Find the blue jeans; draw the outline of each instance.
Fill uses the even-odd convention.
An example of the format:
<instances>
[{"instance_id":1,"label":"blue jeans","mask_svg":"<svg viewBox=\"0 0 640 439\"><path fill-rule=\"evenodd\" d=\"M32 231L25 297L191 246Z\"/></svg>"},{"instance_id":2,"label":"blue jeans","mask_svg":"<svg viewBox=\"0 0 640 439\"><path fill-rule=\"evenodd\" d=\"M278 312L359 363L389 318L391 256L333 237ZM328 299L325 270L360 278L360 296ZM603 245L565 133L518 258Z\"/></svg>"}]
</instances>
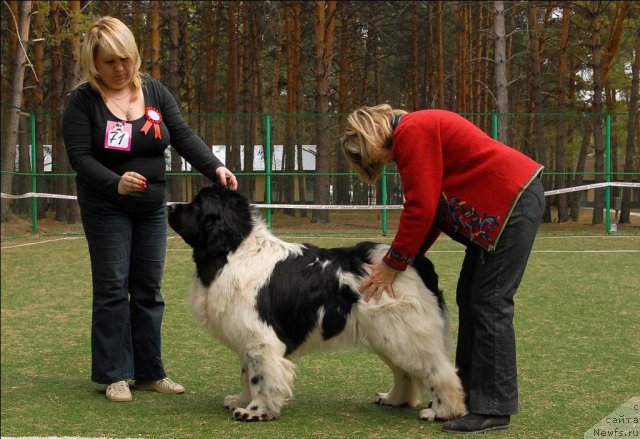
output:
<instances>
[{"instance_id":1,"label":"blue jeans","mask_svg":"<svg viewBox=\"0 0 640 439\"><path fill-rule=\"evenodd\" d=\"M92 381L102 384L108 384L123 380L134 379L144 381L161 379L167 377L161 359L161 325L164 309L164 302L160 292L165 258L167 233L166 218L167 213L165 203L155 203L149 206L141 205L134 209L120 207L96 197L80 184L78 190L78 200L91 260L93 291L93 303L91 341L92 359Z\"/></svg>"},{"instance_id":2,"label":"blue jeans","mask_svg":"<svg viewBox=\"0 0 640 439\"><path fill-rule=\"evenodd\" d=\"M466 394L468 410L473 413L489 415L510 415L518 412L518 398L515 331L513 326L514 308L514 296L523 276L545 206L544 193L540 179L535 179L523 193L506 225L494 252L488 252L473 244L468 244L457 287L457 303L459 310L459 329L456 356L456 365Z\"/></svg>"}]
</instances>

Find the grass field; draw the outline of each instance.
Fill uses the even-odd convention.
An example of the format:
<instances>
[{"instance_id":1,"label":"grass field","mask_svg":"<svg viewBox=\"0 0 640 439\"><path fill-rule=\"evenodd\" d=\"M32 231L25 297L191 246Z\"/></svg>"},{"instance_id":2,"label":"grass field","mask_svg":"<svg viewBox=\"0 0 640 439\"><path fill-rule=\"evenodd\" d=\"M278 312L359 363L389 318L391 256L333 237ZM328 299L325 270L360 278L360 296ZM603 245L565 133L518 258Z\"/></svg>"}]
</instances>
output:
<instances>
[{"instance_id":1,"label":"grass field","mask_svg":"<svg viewBox=\"0 0 640 439\"><path fill-rule=\"evenodd\" d=\"M390 409L372 404L373 394L391 386L390 372L375 356L361 352L318 354L298 359L295 399L287 405L278 421L252 424L235 423L222 405L223 396L239 390L239 367L235 356L204 333L186 310L185 299L193 266L189 249L177 236L170 239L163 290L167 306L163 328L165 365L170 376L187 387L187 394L176 396L134 391L132 403L110 403L104 397L103 388L90 382L89 334L91 313L90 274L86 244L82 236L2 240L2 359L2 436L71 436L129 438L384 438L444 437L440 425L417 420L418 409ZM511 429L494 437L517 438L582 438L585 431L632 397L640 396L640 236L575 236L543 231L537 240L523 284L516 297L516 322L520 384L520 414L514 417ZM436 265L452 316L452 336L454 341L458 316L453 293L463 255L461 245L440 238L429 255ZM324 246L352 245L354 238L307 237L294 239Z\"/></svg>"}]
</instances>

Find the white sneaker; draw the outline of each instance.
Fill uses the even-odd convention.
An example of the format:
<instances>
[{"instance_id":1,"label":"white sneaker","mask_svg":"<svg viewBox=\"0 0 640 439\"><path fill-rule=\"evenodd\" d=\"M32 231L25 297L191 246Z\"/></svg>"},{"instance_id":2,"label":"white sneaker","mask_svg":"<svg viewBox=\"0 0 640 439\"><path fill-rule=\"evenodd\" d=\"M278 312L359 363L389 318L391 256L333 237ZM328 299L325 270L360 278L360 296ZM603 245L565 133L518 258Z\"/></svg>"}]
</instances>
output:
<instances>
[{"instance_id":1,"label":"white sneaker","mask_svg":"<svg viewBox=\"0 0 640 439\"><path fill-rule=\"evenodd\" d=\"M138 390L155 391L160 393L173 394L180 394L185 392L185 388L181 385L174 382L168 377L163 379L155 381L147 382L135 383L135 388Z\"/></svg>"},{"instance_id":2,"label":"white sneaker","mask_svg":"<svg viewBox=\"0 0 640 439\"><path fill-rule=\"evenodd\" d=\"M125 402L133 400L131 394L127 381L118 381L120 382L113 383L107 386L106 391L106 398L111 401L118 402Z\"/></svg>"}]
</instances>

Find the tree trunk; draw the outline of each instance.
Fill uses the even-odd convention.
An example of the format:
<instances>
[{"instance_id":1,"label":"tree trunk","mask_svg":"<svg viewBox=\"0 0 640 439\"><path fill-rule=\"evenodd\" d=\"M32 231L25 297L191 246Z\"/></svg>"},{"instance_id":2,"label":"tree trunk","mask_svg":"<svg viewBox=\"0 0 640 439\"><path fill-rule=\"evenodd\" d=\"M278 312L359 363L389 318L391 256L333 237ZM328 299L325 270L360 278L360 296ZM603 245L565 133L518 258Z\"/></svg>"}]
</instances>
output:
<instances>
[{"instance_id":1,"label":"tree trunk","mask_svg":"<svg viewBox=\"0 0 640 439\"><path fill-rule=\"evenodd\" d=\"M149 14L150 28L150 51L151 55L150 64L151 66L150 73L153 78L159 79L161 76L161 72L160 61L161 57L160 34L160 14L157 0L152 0Z\"/></svg>"},{"instance_id":2,"label":"tree trunk","mask_svg":"<svg viewBox=\"0 0 640 439\"><path fill-rule=\"evenodd\" d=\"M205 94L206 98L203 103L203 108L205 112L214 112L216 109L215 100L217 85L217 80L218 62L219 60L217 47L220 39L220 19L222 12L222 2L209 2L211 3L207 9L207 26L210 32L206 39L206 67L204 70L203 81L205 84Z\"/></svg>"},{"instance_id":3,"label":"tree trunk","mask_svg":"<svg viewBox=\"0 0 640 439\"><path fill-rule=\"evenodd\" d=\"M490 71L491 63L489 60L491 48L490 47L490 37L489 28L490 30L492 16L487 12L484 16L484 22L483 29L487 30L483 35L483 53L482 51L483 67L481 77L484 84L482 91L482 95L481 106L479 111L483 113L483 121L481 126L488 132L490 132L490 125L491 121L489 113L492 106L492 97L490 93L491 88L491 84L493 80Z\"/></svg>"},{"instance_id":4,"label":"tree trunk","mask_svg":"<svg viewBox=\"0 0 640 439\"><path fill-rule=\"evenodd\" d=\"M436 17L437 21L436 30L436 43L435 45L437 49L436 55L437 71L437 104L438 108L443 109L445 108L445 104L444 97L445 93L444 72L444 52L443 33L444 35L443 26L443 15L444 1L440 0L436 4Z\"/></svg>"},{"instance_id":5,"label":"tree trunk","mask_svg":"<svg viewBox=\"0 0 640 439\"><path fill-rule=\"evenodd\" d=\"M142 6L141 2L132 2L131 7L131 24L130 28L137 44L142 64L141 65L141 70L148 71L144 61L148 59L147 52L149 52L149 45L147 33L148 29L146 25L143 21L142 11L141 10ZM117 17L119 15L113 15Z\"/></svg>"},{"instance_id":6,"label":"tree trunk","mask_svg":"<svg viewBox=\"0 0 640 439\"><path fill-rule=\"evenodd\" d=\"M5 26L12 31L3 32L2 45L2 70L3 78L0 84L2 97L9 97L12 93L11 85L8 80L9 76L8 70L14 66L18 43L18 33L15 29L13 18L18 16L18 0L8 0L2 7L7 6L10 12L0 15ZM10 135L8 128L9 117L15 117L11 113L10 109L4 107L5 101L3 101L3 105L0 112L1 118L0 126L4 129L0 129L0 163L3 172L8 171L15 171L13 162L7 161L4 154L10 154L7 146ZM10 206L12 201L2 199L1 202L3 210L5 203ZM4 191L4 182L0 182L0 191ZM4 212L0 221L5 222ZM5 80L5 71L7 72Z\"/></svg>"},{"instance_id":7,"label":"tree trunk","mask_svg":"<svg viewBox=\"0 0 640 439\"><path fill-rule=\"evenodd\" d=\"M375 36L372 40L372 44L373 62L374 66L373 71L374 75L373 90L373 95L370 93L365 94L365 96L369 95L367 99L375 105L382 101L382 60L380 40L376 30ZM379 28L379 24L375 24L375 29Z\"/></svg>"},{"instance_id":8,"label":"tree trunk","mask_svg":"<svg viewBox=\"0 0 640 439\"><path fill-rule=\"evenodd\" d=\"M606 107L608 112L615 112L616 93L609 84L608 75L611 65L617 53L625 19L629 10L630 2L616 2L616 7L612 23L609 27L609 33L602 57L601 76L602 83L605 90L606 100ZM614 174L617 169L617 156L618 134L615 130L611 134L610 145L611 169ZM619 190L616 188L611 188L611 194L614 195Z\"/></svg>"},{"instance_id":9,"label":"tree trunk","mask_svg":"<svg viewBox=\"0 0 640 439\"><path fill-rule=\"evenodd\" d=\"M409 67L407 89L405 99L405 108L409 111L414 111L418 109L418 70L419 66L418 61L418 2L411 2L410 25L411 33L410 44L407 46L410 48L409 59Z\"/></svg>"},{"instance_id":10,"label":"tree trunk","mask_svg":"<svg viewBox=\"0 0 640 439\"><path fill-rule=\"evenodd\" d=\"M598 123L593 117L584 119L584 125L582 130L583 136L573 179L572 186L578 186L582 184L583 180L583 175L585 168L587 155L589 150L591 135L594 129L594 124ZM580 208L580 202L579 202L582 191L570 193L570 215L572 220L577 221L579 220Z\"/></svg>"},{"instance_id":11,"label":"tree trunk","mask_svg":"<svg viewBox=\"0 0 640 439\"><path fill-rule=\"evenodd\" d=\"M431 106L429 95L435 87L433 86L434 82L433 59L433 39L434 29L432 15L432 6L427 2L424 7L425 11L423 20L425 29L423 43L423 51L424 55L422 81L421 109L425 109Z\"/></svg>"},{"instance_id":12,"label":"tree trunk","mask_svg":"<svg viewBox=\"0 0 640 439\"><path fill-rule=\"evenodd\" d=\"M253 173L253 164L257 131L257 120L254 114L262 111L259 97L261 93L260 66L260 27L261 22L256 7L260 3L248 2L242 5L243 22L247 24L244 28L242 73L243 77L242 96L242 111L249 115L242 133L244 149L243 150L244 172ZM243 176L245 192L249 198L253 199L255 181L252 175Z\"/></svg>"},{"instance_id":13,"label":"tree trunk","mask_svg":"<svg viewBox=\"0 0 640 439\"><path fill-rule=\"evenodd\" d=\"M639 105L640 63L640 28L637 28L635 35L635 56L632 65L632 76L631 89L629 101L629 109L627 129L627 143L626 147L624 171L627 180L632 181L634 177L630 174L634 171L634 155L638 155L640 151L638 146L637 133L638 120L640 116L638 111ZM619 221L621 223L630 223L631 198L632 188L623 188L622 203Z\"/></svg>"},{"instance_id":14,"label":"tree trunk","mask_svg":"<svg viewBox=\"0 0 640 439\"><path fill-rule=\"evenodd\" d=\"M31 1L21 1L18 6L18 14L17 18L18 28L16 31L19 40L16 46L16 52L13 65L12 64L10 79L12 77L8 116L6 121L7 125L2 129L7 131L6 143L2 149L2 162L11 164L8 169L13 170L16 157L16 146L18 142L18 133L19 129L23 94L26 56L25 50L29 39L29 32L32 3ZM6 172L1 175L1 191L5 193L12 193L13 173ZM9 212L10 200L2 199L0 210L0 222L6 222Z\"/></svg>"},{"instance_id":15,"label":"tree trunk","mask_svg":"<svg viewBox=\"0 0 640 439\"><path fill-rule=\"evenodd\" d=\"M227 18L228 16L228 58L226 100L226 109L228 113L233 114L239 112L240 92L240 83L239 46L237 16L237 9L240 3L230 2L228 5ZM240 169L240 150L239 121L237 117L231 117L226 128L226 166L230 169Z\"/></svg>"},{"instance_id":16,"label":"tree trunk","mask_svg":"<svg viewBox=\"0 0 640 439\"><path fill-rule=\"evenodd\" d=\"M458 34L457 41L458 49L457 66L458 64L456 83L456 111L463 113L469 113L469 107L470 94L469 90L470 74L471 67L469 55L471 49L470 46L470 6L464 2L459 3L459 20L461 24L461 30Z\"/></svg>"},{"instance_id":17,"label":"tree trunk","mask_svg":"<svg viewBox=\"0 0 640 439\"><path fill-rule=\"evenodd\" d=\"M294 70L294 78L293 93L291 97L293 101L291 108L295 114L299 114L302 110L302 105L304 94L301 67L303 37L302 30L303 6L302 2L296 2L293 6L294 15L293 26L293 36L295 43L292 48L293 50L293 59L297 61ZM303 152L302 143L301 145L303 128L297 116L293 124L294 140L289 144L294 144L297 151L298 166L296 171L303 172L302 156ZM294 180L298 183L293 185L298 188L297 199L302 203L306 203L306 180L304 175L300 176L296 176ZM308 214L308 210L304 209L300 211L300 217L306 218Z\"/></svg>"},{"instance_id":18,"label":"tree trunk","mask_svg":"<svg viewBox=\"0 0 640 439\"><path fill-rule=\"evenodd\" d=\"M282 10L286 9L283 2L275 2L273 6L277 12L276 14L278 22L274 25L275 39L275 43L273 49L273 65L271 87L271 93L269 105L269 111L272 113L282 112L282 108L280 104L281 99L280 94L281 89L284 85L284 81L281 77L281 72L282 56L285 51L285 27Z\"/></svg>"},{"instance_id":19,"label":"tree trunk","mask_svg":"<svg viewBox=\"0 0 640 439\"><path fill-rule=\"evenodd\" d=\"M180 56L182 52L181 41L181 29L182 25L178 8L179 4L176 2L170 2L168 6L167 15L169 32L168 33L168 51L165 65L165 69L161 69L165 84L172 94L177 103L178 108L182 109L182 101L180 92L181 80L183 76L181 71ZM168 185L168 195L169 201L178 201L183 200L183 189L184 183L182 177L169 177L167 181ZM175 149L171 148L170 152L171 172L182 172L182 158Z\"/></svg>"},{"instance_id":20,"label":"tree trunk","mask_svg":"<svg viewBox=\"0 0 640 439\"><path fill-rule=\"evenodd\" d=\"M190 42L191 38L189 27L188 19L183 12L180 17L180 33L181 39L180 44L181 48L182 82L181 90L183 93L185 106L183 108L186 113L194 114L199 111L195 97L195 93L194 66L192 60L192 46ZM195 176L189 175L181 179L182 199L190 200L201 186L204 180L198 175ZM203 131L200 125L201 117L192 117L188 122L192 129L197 133L202 133ZM210 147L210 143L207 138L203 141Z\"/></svg>"},{"instance_id":21,"label":"tree trunk","mask_svg":"<svg viewBox=\"0 0 640 439\"><path fill-rule=\"evenodd\" d=\"M70 21L70 36L68 40L69 48L68 52L72 56L67 58L65 65L65 91L72 90L78 83L80 76L80 63L81 37L81 5L79 0L68 1ZM66 212L66 220L70 225L78 222L80 218L78 202L67 202L68 209ZM66 181L66 194L76 195L77 191L74 179L70 177L63 177ZM70 166L68 160L64 162L66 170L70 171Z\"/></svg>"},{"instance_id":22,"label":"tree trunk","mask_svg":"<svg viewBox=\"0 0 640 439\"><path fill-rule=\"evenodd\" d=\"M185 104L185 111L188 113L196 112L195 95L194 90L193 67L190 40L189 27L183 16L180 20L181 26L180 32L181 36L180 46L182 47L181 53L182 63L182 85ZM198 126L191 126L199 132Z\"/></svg>"},{"instance_id":23,"label":"tree trunk","mask_svg":"<svg viewBox=\"0 0 640 439\"><path fill-rule=\"evenodd\" d=\"M474 32L475 38L473 42L473 47L471 63L473 67L472 80L472 100L470 104L470 110L475 113L479 113L481 110L482 91L481 86L483 80L482 73L482 68L485 63L483 59L484 49L484 39L483 32ZM471 7L474 9L473 15L475 18L475 24L472 24L472 29L484 29L485 19L485 8L483 2L478 2ZM481 126L481 120L474 121Z\"/></svg>"},{"instance_id":24,"label":"tree trunk","mask_svg":"<svg viewBox=\"0 0 640 439\"><path fill-rule=\"evenodd\" d=\"M351 16L350 3L347 1L339 2L341 22L340 27L340 43L338 81L338 109L339 117L338 124L339 133L342 134L346 128L346 118L344 115L349 111L350 107L348 100L350 96L347 92L350 88L352 74L351 69L353 53L351 39L352 35L351 28ZM341 153L341 155L337 162L336 170L339 174L336 179L335 196L336 204L343 205L351 204L350 189L352 176L347 175L350 171L348 164Z\"/></svg>"},{"instance_id":25,"label":"tree trunk","mask_svg":"<svg viewBox=\"0 0 640 439\"><path fill-rule=\"evenodd\" d=\"M593 102L594 126L595 172L594 181L599 182L604 181L604 146L602 136L603 109L602 100L603 87L602 72L602 60L601 25L600 15L602 6L600 2L589 3L592 59L593 77L593 89L594 93ZM593 209L592 224L603 224L603 190L598 189L594 191L594 204Z\"/></svg>"},{"instance_id":26,"label":"tree trunk","mask_svg":"<svg viewBox=\"0 0 640 439\"><path fill-rule=\"evenodd\" d=\"M335 18L336 0L316 0L315 5L315 61L316 83L315 112L323 114L329 111L330 78L332 73L333 43L335 36ZM329 132L329 122L327 117L318 117L316 127L317 148L316 171L320 173L326 173L330 172L332 138ZM316 184L314 188L314 200L316 204L329 204L330 198L330 178L326 176L319 176L316 180ZM329 210L312 210L312 223L330 223Z\"/></svg>"},{"instance_id":27,"label":"tree trunk","mask_svg":"<svg viewBox=\"0 0 640 439\"><path fill-rule=\"evenodd\" d=\"M612 25L608 26L610 30L603 57L601 77L603 82L607 81L609 71L612 63L618 50L620 40L624 27L623 25L628 13L631 2L625 1L615 2L616 8Z\"/></svg>"},{"instance_id":28,"label":"tree trunk","mask_svg":"<svg viewBox=\"0 0 640 439\"><path fill-rule=\"evenodd\" d=\"M495 76L496 98L496 110L498 114L498 140L503 143L508 143L508 98L507 65L506 42L504 2L501 0L496 0L494 3L494 21L495 43Z\"/></svg>"},{"instance_id":29,"label":"tree trunk","mask_svg":"<svg viewBox=\"0 0 640 439\"><path fill-rule=\"evenodd\" d=\"M51 39L51 74L49 78L49 87L50 92L49 107L52 114L57 116L62 111L64 104L64 72L62 58L63 48L61 38L61 24L60 26L62 8L58 1L51 1L49 5L49 23ZM61 126L60 128L59 117L54 117L51 124L50 137L52 140L52 172L57 174L66 172L68 165L68 160L65 150ZM55 220L62 220L63 212L67 207L68 201L61 199L54 199L53 201L55 216ZM53 192L57 194L64 194L66 185L65 179L58 177L53 180Z\"/></svg>"},{"instance_id":30,"label":"tree trunk","mask_svg":"<svg viewBox=\"0 0 640 439\"><path fill-rule=\"evenodd\" d=\"M38 1L35 5L37 9L34 15L34 24L33 61L36 83L32 89L32 110L36 116L36 163L35 170L39 173L44 172L44 152L43 145L47 136L46 130L49 125L44 119L44 101L45 49L44 39L45 33L45 16L42 10L42 4ZM37 204L38 208L37 218L41 219L45 217L46 207L49 200L40 197ZM46 186L47 180L40 175L36 180L37 191L46 193L50 192Z\"/></svg>"},{"instance_id":31,"label":"tree trunk","mask_svg":"<svg viewBox=\"0 0 640 439\"><path fill-rule=\"evenodd\" d=\"M543 55L540 43L540 37L538 27L537 5L533 2L528 2L528 15L529 37L530 48L529 52L531 81L531 86L533 93L534 113L534 128L537 156L537 160L544 166L548 168L547 152L544 134L544 111L542 94L541 59ZM546 203L545 211L543 217L543 221L547 223L551 222L550 203ZM549 177L543 177L543 185L548 186L550 182Z\"/></svg>"},{"instance_id":32,"label":"tree trunk","mask_svg":"<svg viewBox=\"0 0 640 439\"><path fill-rule=\"evenodd\" d=\"M283 147L283 163L285 172L295 173L296 164L295 159L298 129L297 125L298 119L296 115L298 106L298 96L302 91L300 85L300 66L302 35L301 31L302 9L302 4L298 1L285 7L285 21L287 64L287 86L286 90L287 108L285 139ZM292 183L285 184L282 190L285 203L294 203L296 183L299 179L298 175L288 180ZM283 214L294 216L296 211L292 209L284 209Z\"/></svg>"},{"instance_id":33,"label":"tree trunk","mask_svg":"<svg viewBox=\"0 0 640 439\"><path fill-rule=\"evenodd\" d=\"M168 26L169 30L168 35L168 51L166 65L166 71L161 72L163 79L177 102L178 107L182 109L180 90L182 75L180 61L180 55L182 51L181 42L181 28L182 26L180 18L179 6L177 2L170 2L167 14Z\"/></svg>"},{"instance_id":34,"label":"tree trunk","mask_svg":"<svg viewBox=\"0 0 640 439\"><path fill-rule=\"evenodd\" d=\"M560 51L558 77L558 87L556 92L558 99L558 113L564 113L566 109L565 81L567 77L567 60L571 10L569 6L563 7L562 25L562 29L560 41ZM565 142L567 138L567 123L566 116L561 114L557 119L557 123L555 159L555 168L556 172L555 183L555 189L566 188L565 163ZM557 219L559 223L568 221L567 198L567 194L559 194L556 196L557 212Z\"/></svg>"}]
</instances>

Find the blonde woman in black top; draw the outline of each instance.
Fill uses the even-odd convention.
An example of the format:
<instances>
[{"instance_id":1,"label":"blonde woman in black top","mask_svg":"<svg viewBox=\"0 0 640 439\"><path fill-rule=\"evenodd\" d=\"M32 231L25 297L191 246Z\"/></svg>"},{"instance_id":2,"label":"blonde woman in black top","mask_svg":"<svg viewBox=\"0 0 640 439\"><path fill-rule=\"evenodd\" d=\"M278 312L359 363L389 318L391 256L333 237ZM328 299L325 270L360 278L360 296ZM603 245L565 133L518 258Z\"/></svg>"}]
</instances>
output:
<instances>
[{"instance_id":1,"label":"blonde woman in black top","mask_svg":"<svg viewBox=\"0 0 640 439\"><path fill-rule=\"evenodd\" d=\"M170 145L206 177L232 189L237 189L237 178L217 159L206 145L185 122L172 95L160 82L140 73L141 60L135 40L129 28L115 17L99 17L87 29L81 51L82 81L71 94L63 116L63 134L69 160L76 173L78 201L91 259L93 290L92 336L92 381L107 385L106 398L112 401L131 401L128 380L135 380L135 388L173 394L184 393L184 387L168 378L161 359L161 324L165 304L160 291L166 247L166 187L164 151Z\"/></svg>"}]
</instances>

